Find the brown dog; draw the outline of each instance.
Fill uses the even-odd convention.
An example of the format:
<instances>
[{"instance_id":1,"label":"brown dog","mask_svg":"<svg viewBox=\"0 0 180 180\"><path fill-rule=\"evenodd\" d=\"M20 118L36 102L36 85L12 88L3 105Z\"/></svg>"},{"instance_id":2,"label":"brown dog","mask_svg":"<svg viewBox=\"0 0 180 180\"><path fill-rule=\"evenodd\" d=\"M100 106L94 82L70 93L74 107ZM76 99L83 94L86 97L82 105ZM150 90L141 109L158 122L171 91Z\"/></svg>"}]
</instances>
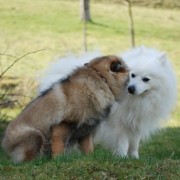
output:
<instances>
[{"instance_id":1,"label":"brown dog","mask_svg":"<svg viewBox=\"0 0 180 180\"><path fill-rule=\"evenodd\" d=\"M50 88L44 92L29 104L16 119L9 124L6 130L2 145L7 152L13 159L16 162L20 162L33 159L36 157L44 154L46 150L46 145L50 137L50 130L52 127L52 150L54 155L64 151L66 143L77 140L85 153L91 152L93 150L92 139L92 132L96 129L97 125L107 117L110 112L112 106L115 101L119 101L124 91L125 84L128 78L128 69L122 60L114 56L105 56L93 60L88 64L76 70L65 79L56 83Z\"/></svg>"}]
</instances>

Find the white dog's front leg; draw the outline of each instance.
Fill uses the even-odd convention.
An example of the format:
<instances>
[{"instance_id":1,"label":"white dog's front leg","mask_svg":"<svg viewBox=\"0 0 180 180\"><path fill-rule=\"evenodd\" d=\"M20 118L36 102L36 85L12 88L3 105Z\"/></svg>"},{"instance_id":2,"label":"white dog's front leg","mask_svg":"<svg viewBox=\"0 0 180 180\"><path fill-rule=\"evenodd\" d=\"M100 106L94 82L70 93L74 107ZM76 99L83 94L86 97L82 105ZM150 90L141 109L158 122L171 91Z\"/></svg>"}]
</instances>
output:
<instances>
[{"instance_id":1,"label":"white dog's front leg","mask_svg":"<svg viewBox=\"0 0 180 180\"><path fill-rule=\"evenodd\" d=\"M139 153L138 152L140 140L140 136L138 135L134 136L132 136L129 143L128 155L135 158L139 159Z\"/></svg>"},{"instance_id":2,"label":"white dog's front leg","mask_svg":"<svg viewBox=\"0 0 180 180\"><path fill-rule=\"evenodd\" d=\"M124 137L126 136L119 138L118 143L117 152L116 153L122 157L127 157L128 153L129 143L128 137Z\"/></svg>"}]
</instances>

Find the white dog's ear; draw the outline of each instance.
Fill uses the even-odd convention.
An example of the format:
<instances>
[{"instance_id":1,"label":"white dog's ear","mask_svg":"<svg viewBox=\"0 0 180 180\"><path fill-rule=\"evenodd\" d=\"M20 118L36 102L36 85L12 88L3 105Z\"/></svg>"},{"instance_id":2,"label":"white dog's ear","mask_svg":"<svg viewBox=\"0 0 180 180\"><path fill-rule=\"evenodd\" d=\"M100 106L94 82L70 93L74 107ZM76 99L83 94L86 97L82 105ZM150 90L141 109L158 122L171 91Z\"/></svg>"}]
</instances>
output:
<instances>
[{"instance_id":1,"label":"white dog's ear","mask_svg":"<svg viewBox=\"0 0 180 180\"><path fill-rule=\"evenodd\" d=\"M166 65L167 60L167 56L165 52L162 52L159 56L158 58L162 65Z\"/></svg>"},{"instance_id":2,"label":"white dog's ear","mask_svg":"<svg viewBox=\"0 0 180 180\"><path fill-rule=\"evenodd\" d=\"M139 47L139 52L138 53L140 54L144 52L145 50L145 46L143 45Z\"/></svg>"}]
</instances>

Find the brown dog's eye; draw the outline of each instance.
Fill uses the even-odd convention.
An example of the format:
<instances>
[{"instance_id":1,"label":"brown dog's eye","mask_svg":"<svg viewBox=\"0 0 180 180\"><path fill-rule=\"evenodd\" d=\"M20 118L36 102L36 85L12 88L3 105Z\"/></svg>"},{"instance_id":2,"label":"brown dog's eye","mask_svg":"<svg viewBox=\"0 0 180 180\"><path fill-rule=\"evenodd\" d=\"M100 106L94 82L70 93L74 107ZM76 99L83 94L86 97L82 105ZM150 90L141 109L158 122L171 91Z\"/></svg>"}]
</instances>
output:
<instances>
[{"instance_id":1,"label":"brown dog's eye","mask_svg":"<svg viewBox=\"0 0 180 180\"><path fill-rule=\"evenodd\" d=\"M110 67L111 71L116 72L120 72L120 71L122 68L122 64L121 63L117 61L118 62L112 62L111 66Z\"/></svg>"}]
</instances>

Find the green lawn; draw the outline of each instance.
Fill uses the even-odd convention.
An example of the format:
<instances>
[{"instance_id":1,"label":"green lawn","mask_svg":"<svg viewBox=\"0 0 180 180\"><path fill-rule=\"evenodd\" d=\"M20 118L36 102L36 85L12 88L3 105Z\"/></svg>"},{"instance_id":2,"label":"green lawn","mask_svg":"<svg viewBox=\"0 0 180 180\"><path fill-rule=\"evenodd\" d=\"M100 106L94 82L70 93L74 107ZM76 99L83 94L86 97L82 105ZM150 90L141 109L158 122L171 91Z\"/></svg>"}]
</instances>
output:
<instances>
[{"instance_id":1,"label":"green lawn","mask_svg":"<svg viewBox=\"0 0 180 180\"><path fill-rule=\"evenodd\" d=\"M180 128L170 128L154 136L150 141L146 143L141 147L140 152L141 157L139 160L122 158L113 155L108 151L100 147L96 148L95 153L87 156L78 153L74 153L70 155L62 155L54 159L38 159L28 163L24 163L19 165L15 165L6 157L2 151L0 151L0 179L57 179L123 179L177 179L180 175L180 159L179 137Z\"/></svg>"},{"instance_id":2,"label":"green lawn","mask_svg":"<svg viewBox=\"0 0 180 180\"><path fill-rule=\"evenodd\" d=\"M0 80L0 98L6 101L15 101L9 106L0 106L0 137L2 137L5 128L7 124L4 121L10 120L18 114L22 107L36 94L37 80L40 75L42 70L47 67L49 62L69 52L81 53L83 41L82 26L79 16L79 1L51 0L33 0L29 1L19 0L0 0L0 72L7 68L16 58L8 55L19 57L30 52L45 49L36 53L30 54L22 59L11 68ZM165 125L169 128L159 133L150 140L142 144L140 151L140 160L124 159L115 156L101 147L98 147L92 155L86 156L76 153L69 155L64 155L54 159L41 159L20 165L14 165L0 148L0 179L45 179L49 178L60 179L123 179L177 179L180 174L180 101L180 96L178 96L177 106L171 116L169 122ZM145 45L157 48L167 52L171 60L177 76L178 85L180 79L180 53L179 49L180 45L180 10L157 9L134 7L133 11L135 23L136 37L136 45ZM88 50L94 50L98 49L105 54L118 54L130 47L129 27L129 21L127 7L113 3L96 3L94 0L91 6L92 22L88 24ZM6 96L1 96L6 92ZM22 96L15 95L19 94Z\"/></svg>"}]
</instances>

